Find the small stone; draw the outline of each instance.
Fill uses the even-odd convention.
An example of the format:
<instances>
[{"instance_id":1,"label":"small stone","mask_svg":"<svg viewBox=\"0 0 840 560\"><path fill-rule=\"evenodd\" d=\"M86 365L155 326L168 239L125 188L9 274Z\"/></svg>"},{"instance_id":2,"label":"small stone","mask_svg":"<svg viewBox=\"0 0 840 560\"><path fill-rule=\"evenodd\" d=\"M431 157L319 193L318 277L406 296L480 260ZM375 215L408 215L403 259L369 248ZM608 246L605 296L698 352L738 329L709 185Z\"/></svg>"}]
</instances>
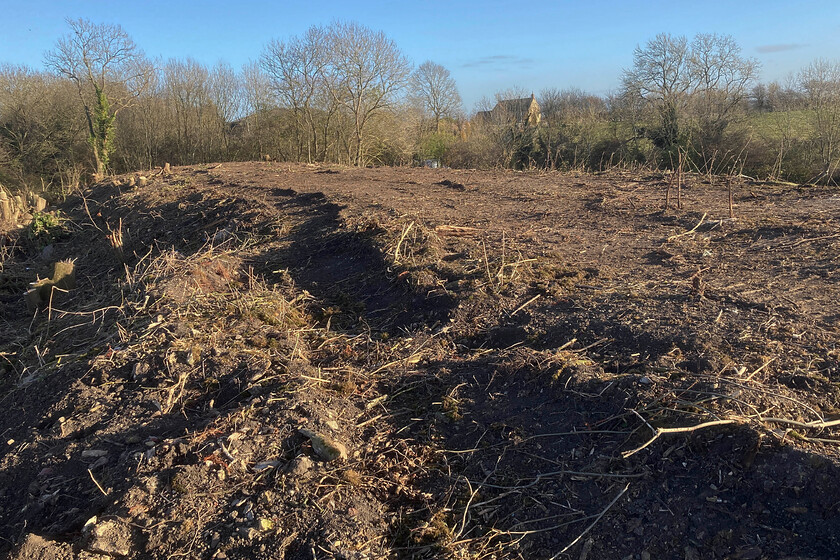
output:
<instances>
[{"instance_id":1,"label":"small stone","mask_svg":"<svg viewBox=\"0 0 840 560\"><path fill-rule=\"evenodd\" d=\"M52 261L55 251L54 244L48 244L42 251L39 258L44 261Z\"/></svg>"},{"instance_id":2,"label":"small stone","mask_svg":"<svg viewBox=\"0 0 840 560\"><path fill-rule=\"evenodd\" d=\"M83 450L81 454L82 458L98 458L106 456L108 454L108 450L91 449L87 450Z\"/></svg>"},{"instance_id":3,"label":"small stone","mask_svg":"<svg viewBox=\"0 0 840 560\"><path fill-rule=\"evenodd\" d=\"M145 480L145 487L147 492L151 495L153 495L157 493L160 487L160 479L156 476L151 476Z\"/></svg>"},{"instance_id":4,"label":"small stone","mask_svg":"<svg viewBox=\"0 0 840 560\"><path fill-rule=\"evenodd\" d=\"M738 560L755 560L762 557L762 549L758 547L753 546L753 547L744 548L736 552L734 558Z\"/></svg>"},{"instance_id":5,"label":"small stone","mask_svg":"<svg viewBox=\"0 0 840 560\"><path fill-rule=\"evenodd\" d=\"M261 494L259 498L259 503L264 506L268 507L272 505L277 499L276 493L270 490L267 490Z\"/></svg>"},{"instance_id":6,"label":"small stone","mask_svg":"<svg viewBox=\"0 0 840 560\"><path fill-rule=\"evenodd\" d=\"M130 552L131 533L126 525L112 521L104 521L95 525L91 532L91 540L87 548L91 552L113 556L127 556Z\"/></svg>"},{"instance_id":7,"label":"small stone","mask_svg":"<svg viewBox=\"0 0 840 560\"><path fill-rule=\"evenodd\" d=\"M313 463L311 459L305 455L301 455L295 459L290 470L290 473L297 476L301 476L304 475L312 469Z\"/></svg>"},{"instance_id":8,"label":"small stone","mask_svg":"<svg viewBox=\"0 0 840 560\"><path fill-rule=\"evenodd\" d=\"M318 434L308 429L300 428L299 432L310 439L313 449L318 456L325 461L333 461L339 459L347 459L347 451L344 445L326 436Z\"/></svg>"},{"instance_id":9,"label":"small stone","mask_svg":"<svg viewBox=\"0 0 840 560\"><path fill-rule=\"evenodd\" d=\"M280 461L275 460L273 461L264 461L256 464L251 468L256 472L260 472L267 469L272 468L276 468L280 463Z\"/></svg>"},{"instance_id":10,"label":"small stone","mask_svg":"<svg viewBox=\"0 0 840 560\"><path fill-rule=\"evenodd\" d=\"M644 535L644 526L638 526L640 527L636 527L633 531L634 534L640 537Z\"/></svg>"},{"instance_id":11,"label":"small stone","mask_svg":"<svg viewBox=\"0 0 840 560\"><path fill-rule=\"evenodd\" d=\"M46 478L52 476L55 472L54 468L49 467L45 467L41 469L38 474L38 478Z\"/></svg>"},{"instance_id":12,"label":"small stone","mask_svg":"<svg viewBox=\"0 0 840 560\"><path fill-rule=\"evenodd\" d=\"M138 435L134 434L127 436L125 439L126 444L130 445L134 445L138 443L140 443L141 439Z\"/></svg>"},{"instance_id":13,"label":"small stone","mask_svg":"<svg viewBox=\"0 0 840 560\"><path fill-rule=\"evenodd\" d=\"M808 508L803 506L792 506L790 507L785 508L785 512L796 514L803 514L808 513Z\"/></svg>"},{"instance_id":14,"label":"small stone","mask_svg":"<svg viewBox=\"0 0 840 560\"><path fill-rule=\"evenodd\" d=\"M231 238L233 235L227 228L217 231L213 237L213 241L215 244L219 244Z\"/></svg>"},{"instance_id":15,"label":"small stone","mask_svg":"<svg viewBox=\"0 0 840 560\"><path fill-rule=\"evenodd\" d=\"M249 540L253 540L258 536L259 532L255 528L251 527L241 527L237 530L239 535Z\"/></svg>"},{"instance_id":16,"label":"small stone","mask_svg":"<svg viewBox=\"0 0 840 560\"><path fill-rule=\"evenodd\" d=\"M700 560L700 556L698 552L694 547L690 546L684 546L684 560Z\"/></svg>"},{"instance_id":17,"label":"small stone","mask_svg":"<svg viewBox=\"0 0 840 560\"><path fill-rule=\"evenodd\" d=\"M260 518L258 522L259 530L264 532L272 530L274 528L274 524L272 520L267 518Z\"/></svg>"}]
</instances>

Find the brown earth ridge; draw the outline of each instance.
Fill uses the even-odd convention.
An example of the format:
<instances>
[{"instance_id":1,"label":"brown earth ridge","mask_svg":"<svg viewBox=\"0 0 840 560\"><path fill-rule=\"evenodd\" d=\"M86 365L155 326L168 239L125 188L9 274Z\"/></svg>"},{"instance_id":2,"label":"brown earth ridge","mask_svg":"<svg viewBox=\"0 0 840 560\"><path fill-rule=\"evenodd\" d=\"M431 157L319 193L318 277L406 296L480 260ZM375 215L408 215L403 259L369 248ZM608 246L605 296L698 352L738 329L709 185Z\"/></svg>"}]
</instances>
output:
<instances>
[{"instance_id":1,"label":"brown earth ridge","mask_svg":"<svg viewBox=\"0 0 840 560\"><path fill-rule=\"evenodd\" d=\"M736 180L733 218L723 179L688 175L680 208L663 209L669 174L624 171L584 174L401 168L368 169L262 162L177 167L129 187L126 176L98 184L59 205L63 224L44 238L18 230L2 232L0 283L0 557L16 559L194 558L305 559L423 558L828 559L840 557L840 300L840 188ZM49 276L53 262L75 258L75 289L53 291L51 300L33 316L21 296L31 281Z\"/></svg>"}]
</instances>

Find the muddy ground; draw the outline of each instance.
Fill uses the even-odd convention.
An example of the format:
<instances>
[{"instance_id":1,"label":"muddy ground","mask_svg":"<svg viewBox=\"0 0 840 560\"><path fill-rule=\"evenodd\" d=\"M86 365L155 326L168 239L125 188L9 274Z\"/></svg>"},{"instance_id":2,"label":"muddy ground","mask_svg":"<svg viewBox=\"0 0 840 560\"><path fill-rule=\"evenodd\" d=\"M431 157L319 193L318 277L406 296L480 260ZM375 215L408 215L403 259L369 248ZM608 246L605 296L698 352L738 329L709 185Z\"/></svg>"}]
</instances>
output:
<instances>
[{"instance_id":1,"label":"muddy ground","mask_svg":"<svg viewBox=\"0 0 840 560\"><path fill-rule=\"evenodd\" d=\"M787 559L840 557L840 298L840 188L735 181L733 219L722 180L689 176L679 208L664 209L667 175L623 172L589 175L414 169L360 169L275 163L225 163L154 173L143 186L129 186L124 176L76 194L59 205L61 224L46 231L12 230L3 234L0 286L0 556L12 558L256 558L260 559L465 558ZM59 259L76 259L76 288L54 291L44 308L29 312L21 293Z\"/></svg>"}]
</instances>

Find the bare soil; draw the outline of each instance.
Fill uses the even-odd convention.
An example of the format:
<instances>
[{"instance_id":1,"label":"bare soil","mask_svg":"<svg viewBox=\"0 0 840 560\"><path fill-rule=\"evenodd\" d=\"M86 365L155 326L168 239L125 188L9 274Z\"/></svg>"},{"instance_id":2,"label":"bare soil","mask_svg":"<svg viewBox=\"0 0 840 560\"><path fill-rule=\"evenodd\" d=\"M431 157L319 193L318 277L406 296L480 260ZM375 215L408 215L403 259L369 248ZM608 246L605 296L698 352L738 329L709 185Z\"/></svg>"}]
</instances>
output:
<instances>
[{"instance_id":1,"label":"bare soil","mask_svg":"<svg viewBox=\"0 0 840 560\"><path fill-rule=\"evenodd\" d=\"M680 208L663 209L668 176L625 172L590 175L415 169L363 169L275 163L227 163L179 168L131 189L118 177L65 201L61 230L35 240L20 229L3 233L0 285L0 556L16 559L187 558L311 559L422 558L832 559L840 557L840 301L840 188L737 181L733 220L722 180L689 176ZM76 289L55 292L48 308L29 314L21 293L57 259L76 259Z\"/></svg>"}]
</instances>

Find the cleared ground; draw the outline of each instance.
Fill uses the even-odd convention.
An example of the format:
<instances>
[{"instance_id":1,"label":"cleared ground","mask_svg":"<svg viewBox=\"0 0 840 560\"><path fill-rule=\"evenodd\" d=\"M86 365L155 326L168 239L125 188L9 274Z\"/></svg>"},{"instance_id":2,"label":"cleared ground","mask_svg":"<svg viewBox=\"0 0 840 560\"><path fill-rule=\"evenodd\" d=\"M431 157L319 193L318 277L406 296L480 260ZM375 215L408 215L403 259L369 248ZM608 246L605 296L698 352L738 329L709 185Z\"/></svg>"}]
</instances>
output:
<instances>
[{"instance_id":1,"label":"cleared ground","mask_svg":"<svg viewBox=\"0 0 840 560\"><path fill-rule=\"evenodd\" d=\"M663 209L668 176L616 172L597 176L415 169L358 169L266 163L182 167L134 188L108 182L66 202L63 228L36 242L13 232L6 236L0 285L2 374L0 550L14 558L96 558L95 554L136 558L835 558L840 547L840 377L838 267L840 256L840 189L736 182L732 220L725 186L689 176L680 208ZM33 319L19 294L59 258L77 258L77 289L62 293ZM347 455L328 462L321 437L344 446Z\"/></svg>"}]
</instances>

